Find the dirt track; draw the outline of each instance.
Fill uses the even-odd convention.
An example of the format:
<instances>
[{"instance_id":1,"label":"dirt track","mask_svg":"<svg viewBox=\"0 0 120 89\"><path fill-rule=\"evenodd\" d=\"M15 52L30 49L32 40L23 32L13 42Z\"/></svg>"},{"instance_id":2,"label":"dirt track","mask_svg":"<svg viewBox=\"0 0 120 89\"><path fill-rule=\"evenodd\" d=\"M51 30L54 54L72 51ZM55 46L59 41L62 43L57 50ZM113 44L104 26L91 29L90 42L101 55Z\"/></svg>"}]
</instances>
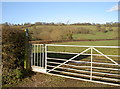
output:
<instances>
[{"instance_id":1,"label":"dirt track","mask_svg":"<svg viewBox=\"0 0 120 89\"><path fill-rule=\"evenodd\" d=\"M64 78L50 75L39 73L35 73L35 74L26 78L21 81L21 83L20 83L15 87L113 87L113 86L102 84L95 83L84 81L77 80L73 79Z\"/></svg>"}]
</instances>

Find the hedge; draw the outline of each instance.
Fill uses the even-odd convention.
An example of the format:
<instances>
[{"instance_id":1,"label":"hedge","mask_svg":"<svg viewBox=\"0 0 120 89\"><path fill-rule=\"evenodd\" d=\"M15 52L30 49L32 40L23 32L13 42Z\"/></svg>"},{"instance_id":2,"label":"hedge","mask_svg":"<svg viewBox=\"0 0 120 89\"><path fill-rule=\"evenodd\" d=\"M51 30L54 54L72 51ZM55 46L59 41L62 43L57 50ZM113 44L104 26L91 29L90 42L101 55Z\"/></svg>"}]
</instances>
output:
<instances>
[{"instance_id":1,"label":"hedge","mask_svg":"<svg viewBox=\"0 0 120 89\"><path fill-rule=\"evenodd\" d=\"M25 42L26 44L25 40L26 42L25 37L25 31L23 30L20 29L22 28L15 26L17 27L13 26L9 26L3 25L2 28L2 61L3 65L2 72L2 81L3 85L6 84L11 84L15 82L21 80L19 79L23 78L24 74L24 66L25 50Z\"/></svg>"}]
</instances>

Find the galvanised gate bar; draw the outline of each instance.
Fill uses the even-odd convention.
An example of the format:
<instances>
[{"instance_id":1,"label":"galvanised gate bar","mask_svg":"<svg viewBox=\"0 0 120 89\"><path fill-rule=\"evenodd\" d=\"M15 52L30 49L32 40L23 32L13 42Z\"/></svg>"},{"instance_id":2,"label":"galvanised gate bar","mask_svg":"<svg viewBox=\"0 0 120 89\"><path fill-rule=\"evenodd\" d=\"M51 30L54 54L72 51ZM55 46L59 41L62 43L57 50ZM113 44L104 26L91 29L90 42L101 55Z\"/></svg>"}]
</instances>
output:
<instances>
[{"instance_id":1,"label":"galvanised gate bar","mask_svg":"<svg viewBox=\"0 0 120 89\"><path fill-rule=\"evenodd\" d=\"M107 84L111 85L120 86L120 79L119 81L120 74L119 76L120 68L119 59L120 55L118 54L118 50L120 47L120 46L92 46L74 45L65 45L47 44L32 44L31 61L31 66L33 71L38 72L44 73L52 75L58 76L75 79L80 80L93 82L98 83ZM113 54L107 54L111 49ZM104 51L107 50L109 51ZM116 55L115 53L116 51ZM62 50L63 49L65 50Z\"/></svg>"}]
</instances>

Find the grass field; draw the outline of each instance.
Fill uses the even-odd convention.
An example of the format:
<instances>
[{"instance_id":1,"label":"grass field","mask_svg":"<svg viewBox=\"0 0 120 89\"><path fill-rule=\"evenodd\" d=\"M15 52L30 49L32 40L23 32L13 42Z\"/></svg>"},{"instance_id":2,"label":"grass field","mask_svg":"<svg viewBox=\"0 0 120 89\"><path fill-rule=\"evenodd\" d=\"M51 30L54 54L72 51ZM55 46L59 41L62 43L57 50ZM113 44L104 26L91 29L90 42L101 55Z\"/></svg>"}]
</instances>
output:
<instances>
[{"instance_id":1,"label":"grass field","mask_svg":"<svg viewBox=\"0 0 120 89\"><path fill-rule=\"evenodd\" d=\"M114 32L109 32L105 33L101 32L96 32L92 34L73 34L73 39L113 39L113 38L117 37L118 34Z\"/></svg>"},{"instance_id":2,"label":"grass field","mask_svg":"<svg viewBox=\"0 0 120 89\"><path fill-rule=\"evenodd\" d=\"M70 42L66 42L56 43L54 44L58 44L71 45L82 45L95 46L116 46L120 45L119 42L119 40L111 40L107 41L84 41Z\"/></svg>"},{"instance_id":3,"label":"grass field","mask_svg":"<svg viewBox=\"0 0 120 89\"><path fill-rule=\"evenodd\" d=\"M118 42L120 41L116 40L112 40L110 41L82 41L72 42L68 42L56 43L54 44L68 45L79 45L94 46L118 46ZM47 52L48 51L63 52L78 53L82 52L83 51L89 47L70 47L58 46L60 47L54 46L48 46ZM97 49L101 52L105 54L106 55L120 55L119 53L119 49L117 48L95 48ZM36 45L35 50L39 49L38 50L39 54L41 52L39 47L38 49ZM93 50L94 55L95 54L99 54L99 53ZM89 50L86 52L84 53L89 53L90 55L91 50ZM118 61L118 57L117 59L115 58L116 61ZM33 47L33 51L34 53L34 49Z\"/></svg>"},{"instance_id":4,"label":"grass field","mask_svg":"<svg viewBox=\"0 0 120 89\"><path fill-rule=\"evenodd\" d=\"M116 40L113 40L111 41L87 41L73 42L69 42L57 43L55 44L69 45L80 45L95 46L118 46L118 42L120 41ZM60 52L58 51L63 52L77 52L75 53L80 52L86 49L86 48L71 47L58 47L52 46L47 48L49 49L47 50L54 51ZM107 55L118 55L118 49L116 48L96 48ZM87 52L90 53L90 50ZM95 51L94 53L96 53Z\"/></svg>"}]
</instances>

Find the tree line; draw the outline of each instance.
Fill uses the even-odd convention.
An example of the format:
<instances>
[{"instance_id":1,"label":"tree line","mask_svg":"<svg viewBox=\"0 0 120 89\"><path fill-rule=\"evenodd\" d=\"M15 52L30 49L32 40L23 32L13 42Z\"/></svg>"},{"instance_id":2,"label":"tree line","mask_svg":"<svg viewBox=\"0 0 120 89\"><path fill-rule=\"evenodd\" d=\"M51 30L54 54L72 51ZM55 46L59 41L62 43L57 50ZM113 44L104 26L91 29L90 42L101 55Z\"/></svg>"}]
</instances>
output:
<instances>
[{"instance_id":1,"label":"tree line","mask_svg":"<svg viewBox=\"0 0 120 89\"><path fill-rule=\"evenodd\" d=\"M41 22L29 23L30 22L19 24L13 24L8 22L4 22L6 23L2 23L5 25L14 26L29 26L27 27L31 26L44 25L52 25L56 26L65 25L63 26L68 25L92 25L97 26L98 25L108 27L112 26L110 27L118 27L119 24L120 26L120 23L118 22L106 22L105 24L93 23L79 23L81 22L69 24L67 23L57 23L51 22L49 23L45 22Z\"/></svg>"}]
</instances>

